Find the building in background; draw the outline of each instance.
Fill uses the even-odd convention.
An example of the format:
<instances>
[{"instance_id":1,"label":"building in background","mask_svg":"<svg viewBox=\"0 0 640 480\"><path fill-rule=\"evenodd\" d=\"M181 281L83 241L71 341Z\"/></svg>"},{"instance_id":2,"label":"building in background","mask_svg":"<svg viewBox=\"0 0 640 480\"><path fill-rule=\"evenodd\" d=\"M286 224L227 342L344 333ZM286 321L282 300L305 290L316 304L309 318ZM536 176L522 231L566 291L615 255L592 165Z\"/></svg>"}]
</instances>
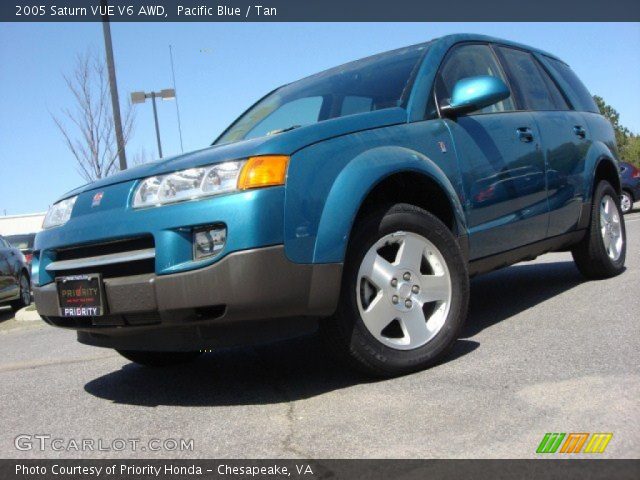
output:
<instances>
[{"instance_id":1,"label":"building in background","mask_svg":"<svg viewBox=\"0 0 640 480\"><path fill-rule=\"evenodd\" d=\"M11 235L37 233L42 229L42 225L46 212L38 213L19 215L0 216L0 235L7 236Z\"/></svg>"}]
</instances>

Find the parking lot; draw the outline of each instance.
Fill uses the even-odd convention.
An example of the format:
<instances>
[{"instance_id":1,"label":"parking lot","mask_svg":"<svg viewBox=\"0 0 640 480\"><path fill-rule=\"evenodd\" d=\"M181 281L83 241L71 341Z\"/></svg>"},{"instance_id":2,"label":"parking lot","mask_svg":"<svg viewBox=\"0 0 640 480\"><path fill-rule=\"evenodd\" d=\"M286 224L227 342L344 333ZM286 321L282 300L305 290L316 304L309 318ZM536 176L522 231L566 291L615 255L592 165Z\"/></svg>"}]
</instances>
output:
<instances>
[{"instance_id":1,"label":"parking lot","mask_svg":"<svg viewBox=\"0 0 640 480\"><path fill-rule=\"evenodd\" d=\"M393 380L371 381L334 364L316 336L259 347L227 349L207 354L192 365L164 370L149 370L131 364L112 351L78 345L73 332L51 328L40 322L17 322L8 310L0 310L0 393L3 429L0 438L1 458L58 457L164 458L287 457L345 458L360 457L456 457L533 458L545 432L613 432L613 437L603 457L640 459L640 212L626 216L628 242L627 269L620 277L598 282L585 282L575 269L569 253L556 253L473 279L469 320L448 361L429 370ZM45 434L65 441L91 438L111 446L114 439L139 439L144 447L150 439L193 439L193 450L166 452L146 449L78 452L72 448L18 451L13 440L19 435Z\"/></svg>"}]
</instances>

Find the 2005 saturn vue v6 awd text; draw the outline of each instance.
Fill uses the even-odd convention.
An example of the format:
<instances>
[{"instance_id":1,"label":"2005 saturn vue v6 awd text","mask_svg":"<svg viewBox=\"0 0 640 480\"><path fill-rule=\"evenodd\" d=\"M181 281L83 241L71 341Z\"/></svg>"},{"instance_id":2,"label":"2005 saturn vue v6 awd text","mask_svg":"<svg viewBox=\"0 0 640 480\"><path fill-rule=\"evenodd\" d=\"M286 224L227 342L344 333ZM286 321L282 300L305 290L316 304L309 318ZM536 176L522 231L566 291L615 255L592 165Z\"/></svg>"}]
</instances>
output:
<instances>
[{"instance_id":1,"label":"2005 saturn vue v6 awd text","mask_svg":"<svg viewBox=\"0 0 640 480\"><path fill-rule=\"evenodd\" d=\"M36 241L33 265L34 296L39 314L51 325L75 329L81 343L118 349L126 358L145 365L164 365L191 360L203 349L292 335L319 326L333 350L358 367L378 376L398 375L426 367L442 357L455 340L467 313L470 277L551 251L570 250L580 271L588 278L605 278L622 272L626 253L625 228L619 200L621 192L614 133L581 82L561 59L533 48L478 35L453 35L349 63L275 89L246 111L210 147L121 172L68 193L51 207Z\"/></svg>"}]
</instances>

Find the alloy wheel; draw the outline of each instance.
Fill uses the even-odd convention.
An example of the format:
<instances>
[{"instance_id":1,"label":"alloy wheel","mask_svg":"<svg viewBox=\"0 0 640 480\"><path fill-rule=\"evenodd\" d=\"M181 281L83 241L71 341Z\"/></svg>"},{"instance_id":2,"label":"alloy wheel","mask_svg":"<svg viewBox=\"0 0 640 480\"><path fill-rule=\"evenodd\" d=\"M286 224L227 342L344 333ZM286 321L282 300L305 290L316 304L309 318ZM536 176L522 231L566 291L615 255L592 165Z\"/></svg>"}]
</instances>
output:
<instances>
[{"instance_id":1,"label":"alloy wheel","mask_svg":"<svg viewBox=\"0 0 640 480\"><path fill-rule=\"evenodd\" d=\"M631 210L632 206L633 203L629 194L625 192L623 192L620 198L620 203L621 209L623 213L627 213Z\"/></svg>"},{"instance_id":2,"label":"alloy wheel","mask_svg":"<svg viewBox=\"0 0 640 480\"><path fill-rule=\"evenodd\" d=\"M369 248L362 261L358 273L356 292L359 312L366 328L378 341L391 348L402 350L414 349L422 346L434 338L442 328L448 315L452 299L452 289L451 276L444 257L435 245L424 237L415 233L398 231L384 236Z\"/></svg>"},{"instance_id":3,"label":"alloy wheel","mask_svg":"<svg viewBox=\"0 0 640 480\"><path fill-rule=\"evenodd\" d=\"M623 248L624 238L623 240L621 221L618 209L614 200L610 195L604 195L600 203L600 226L601 234L606 252L611 260L616 261L620 258Z\"/></svg>"}]
</instances>

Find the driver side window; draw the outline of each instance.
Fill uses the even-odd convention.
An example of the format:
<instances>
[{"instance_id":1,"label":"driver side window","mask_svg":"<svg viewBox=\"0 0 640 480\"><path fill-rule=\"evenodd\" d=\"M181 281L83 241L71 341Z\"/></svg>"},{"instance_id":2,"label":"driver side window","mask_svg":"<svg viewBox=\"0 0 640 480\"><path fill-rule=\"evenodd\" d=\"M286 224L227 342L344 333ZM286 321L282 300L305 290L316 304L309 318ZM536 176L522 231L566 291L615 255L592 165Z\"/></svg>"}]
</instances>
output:
<instances>
[{"instance_id":1,"label":"driver side window","mask_svg":"<svg viewBox=\"0 0 640 480\"><path fill-rule=\"evenodd\" d=\"M490 76L497 77L506 83L508 83L492 51L487 45L471 44L455 48L448 56L436 79L435 91L439 103L450 99L455 85L460 79L477 76ZM497 113L516 110L511 96L506 99L472 113Z\"/></svg>"}]
</instances>

